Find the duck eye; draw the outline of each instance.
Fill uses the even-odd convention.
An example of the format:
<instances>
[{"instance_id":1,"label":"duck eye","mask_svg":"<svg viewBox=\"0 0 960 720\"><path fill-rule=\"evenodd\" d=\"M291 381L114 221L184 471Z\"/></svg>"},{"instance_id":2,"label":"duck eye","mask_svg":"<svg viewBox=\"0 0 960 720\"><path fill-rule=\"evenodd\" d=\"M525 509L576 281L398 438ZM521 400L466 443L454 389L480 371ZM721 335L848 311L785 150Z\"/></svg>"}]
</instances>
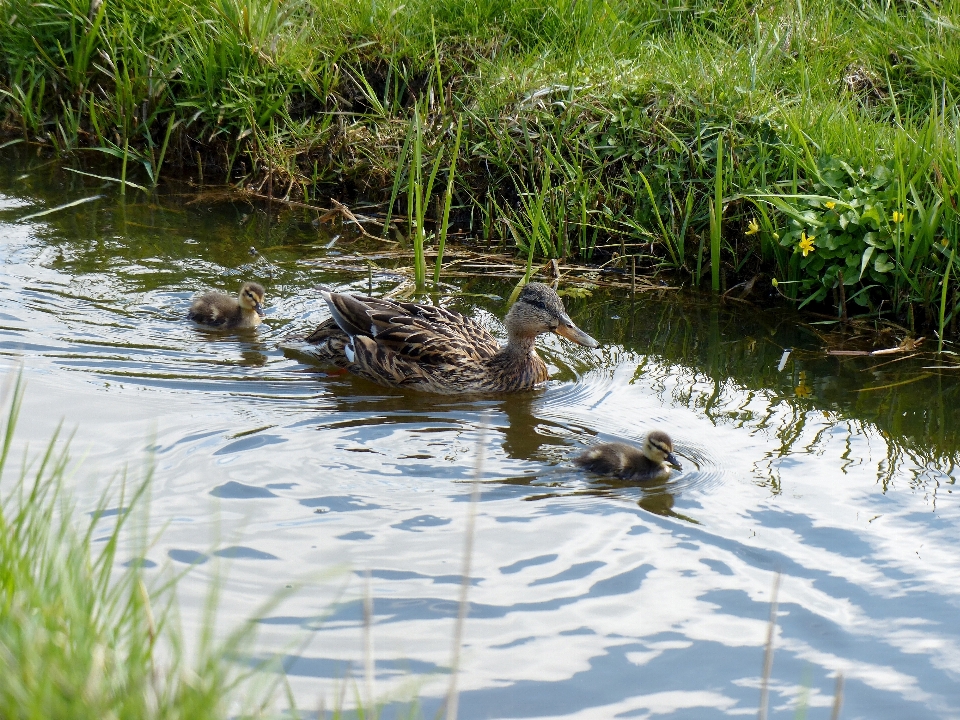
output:
<instances>
[{"instance_id":1,"label":"duck eye","mask_svg":"<svg viewBox=\"0 0 960 720\"><path fill-rule=\"evenodd\" d=\"M543 301L536 299L524 298L523 300L524 302L537 308L544 311L547 311L547 307Z\"/></svg>"}]
</instances>

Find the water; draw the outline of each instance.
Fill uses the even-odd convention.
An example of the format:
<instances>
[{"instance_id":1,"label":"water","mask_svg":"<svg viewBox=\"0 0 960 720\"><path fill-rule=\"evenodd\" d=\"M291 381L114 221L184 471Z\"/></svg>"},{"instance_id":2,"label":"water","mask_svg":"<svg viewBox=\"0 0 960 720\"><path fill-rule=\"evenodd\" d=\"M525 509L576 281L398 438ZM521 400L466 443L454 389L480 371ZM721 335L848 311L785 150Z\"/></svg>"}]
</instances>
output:
<instances>
[{"instance_id":1,"label":"water","mask_svg":"<svg viewBox=\"0 0 960 720\"><path fill-rule=\"evenodd\" d=\"M368 273L348 253L358 245L313 226L306 212L267 217L260 208L173 195L152 200L137 192L121 201L113 188L7 151L0 171L0 360L5 378L21 366L28 384L20 440L39 448L62 420L82 461L72 479L82 508L92 508L104 488L154 469L145 554L150 578L190 567L178 591L187 633L199 626L211 576L224 581L219 621L225 629L259 613L260 640L246 663L279 653L300 706L333 708L365 695L363 599L373 597L374 691L392 714L416 696L430 718L446 692L460 588L460 568L479 442L484 454L462 659L460 717L630 717L715 718L756 713L773 578L782 572L771 690L771 717L793 717L799 703L814 717L828 717L838 671L845 676L842 718L960 718L960 563L956 482L960 432L959 371L930 368L954 359L828 357L821 350L829 325L804 325L785 313L671 294L630 297L601 291L566 303L575 322L603 343L595 352L547 338L541 344L555 377L543 391L508 398L462 399L402 394L284 356L276 344L288 333L310 329L327 315L316 284L386 293L399 283L395 273ZM655 426L673 435L684 472L647 488L601 481L571 469L570 457L597 440L636 441ZM211 287L234 291L247 278L261 280L269 292L266 323L255 334L219 335L199 331L183 320L193 294ZM449 306L479 316L499 333L509 284L475 278L463 280ZM17 218L97 193L102 199L24 222ZM285 591L279 606L261 607ZM132 540L123 561L138 553Z\"/></svg>"}]
</instances>

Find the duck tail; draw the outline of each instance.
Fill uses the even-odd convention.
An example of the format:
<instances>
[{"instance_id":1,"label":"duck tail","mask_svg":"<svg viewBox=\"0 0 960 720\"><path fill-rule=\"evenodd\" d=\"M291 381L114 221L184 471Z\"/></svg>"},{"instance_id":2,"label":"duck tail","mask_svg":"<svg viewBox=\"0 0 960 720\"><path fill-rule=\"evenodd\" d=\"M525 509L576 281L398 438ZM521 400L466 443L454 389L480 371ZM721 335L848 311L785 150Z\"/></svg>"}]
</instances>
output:
<instances>
[{"instance_id":1,"label":"duck tail","mask_svg":"<svg viewBox=\"0 0 960 720\"><path fill-rule=\"evenodd\" d=\"M322 294L327 303L334 321L348 336L372 336L370 317L367 306L360 300L351 295L346 294L323 291Z\"/></svg>"}]
</instances>

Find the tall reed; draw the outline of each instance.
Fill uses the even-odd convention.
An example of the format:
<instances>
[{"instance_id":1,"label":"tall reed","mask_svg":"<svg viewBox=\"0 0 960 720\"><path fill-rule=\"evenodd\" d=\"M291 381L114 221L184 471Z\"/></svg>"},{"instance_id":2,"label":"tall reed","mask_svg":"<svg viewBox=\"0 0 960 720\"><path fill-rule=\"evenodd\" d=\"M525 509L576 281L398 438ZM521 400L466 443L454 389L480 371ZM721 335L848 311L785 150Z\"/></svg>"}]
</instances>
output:
<instances>
[{"instance_id":1,"label":"tall reed","mask_svg":"<svg viewBox=\"0 0 960 720\"><path fill-rule=\"evenodd\" d=\"M435 284L439 283L443 257L449 224L449 219L452 201L454 182L462 134L463 116L461 115L458 119L455 139L449 165L447 185L444 195L443 210L437 233L438 238L437 251L433 280Z\"/></svg>"},{"instance_id":2,"label":"tall reed","mask_svg":"<svg viewBox=\"0 0 960 720\"><path fill-rule=\"evenodd\" d=\"M710 204L710 228L711 250L710 254L711 266L711 283L713 292L719 292L720 288L721 241L722 233L724 176L723 171L723 134L719 133L716 140L716 166L714 182L714 194Z\"/></svg>"}]
</instances>

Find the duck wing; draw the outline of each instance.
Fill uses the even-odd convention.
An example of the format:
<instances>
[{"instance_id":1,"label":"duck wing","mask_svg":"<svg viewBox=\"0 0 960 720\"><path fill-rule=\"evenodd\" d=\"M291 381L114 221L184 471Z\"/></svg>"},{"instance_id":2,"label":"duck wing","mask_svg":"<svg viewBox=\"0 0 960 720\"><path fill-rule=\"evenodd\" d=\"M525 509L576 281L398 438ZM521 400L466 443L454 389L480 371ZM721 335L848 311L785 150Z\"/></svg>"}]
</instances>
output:
<instances>
[{"instance_id":1,"label":"duck wing","mask_svg":"<svg viewBox=\"0 0 960 720\"><path fill-rule=\"evenodd\" d=\"M386 361L385 350L408 361L422 364L442 366L478 363L493 357L499 351L499 345L489 332L475 321L460 314L437 306L334 293L324 293L334 321L339 329L354 340L362 337L372 339L380 351L369 358L374 364L378 358ZM373 348L369 343L361 343L366 347ZM321 332L322 324L313 335Z\"/></svg>"}]
</instances>

